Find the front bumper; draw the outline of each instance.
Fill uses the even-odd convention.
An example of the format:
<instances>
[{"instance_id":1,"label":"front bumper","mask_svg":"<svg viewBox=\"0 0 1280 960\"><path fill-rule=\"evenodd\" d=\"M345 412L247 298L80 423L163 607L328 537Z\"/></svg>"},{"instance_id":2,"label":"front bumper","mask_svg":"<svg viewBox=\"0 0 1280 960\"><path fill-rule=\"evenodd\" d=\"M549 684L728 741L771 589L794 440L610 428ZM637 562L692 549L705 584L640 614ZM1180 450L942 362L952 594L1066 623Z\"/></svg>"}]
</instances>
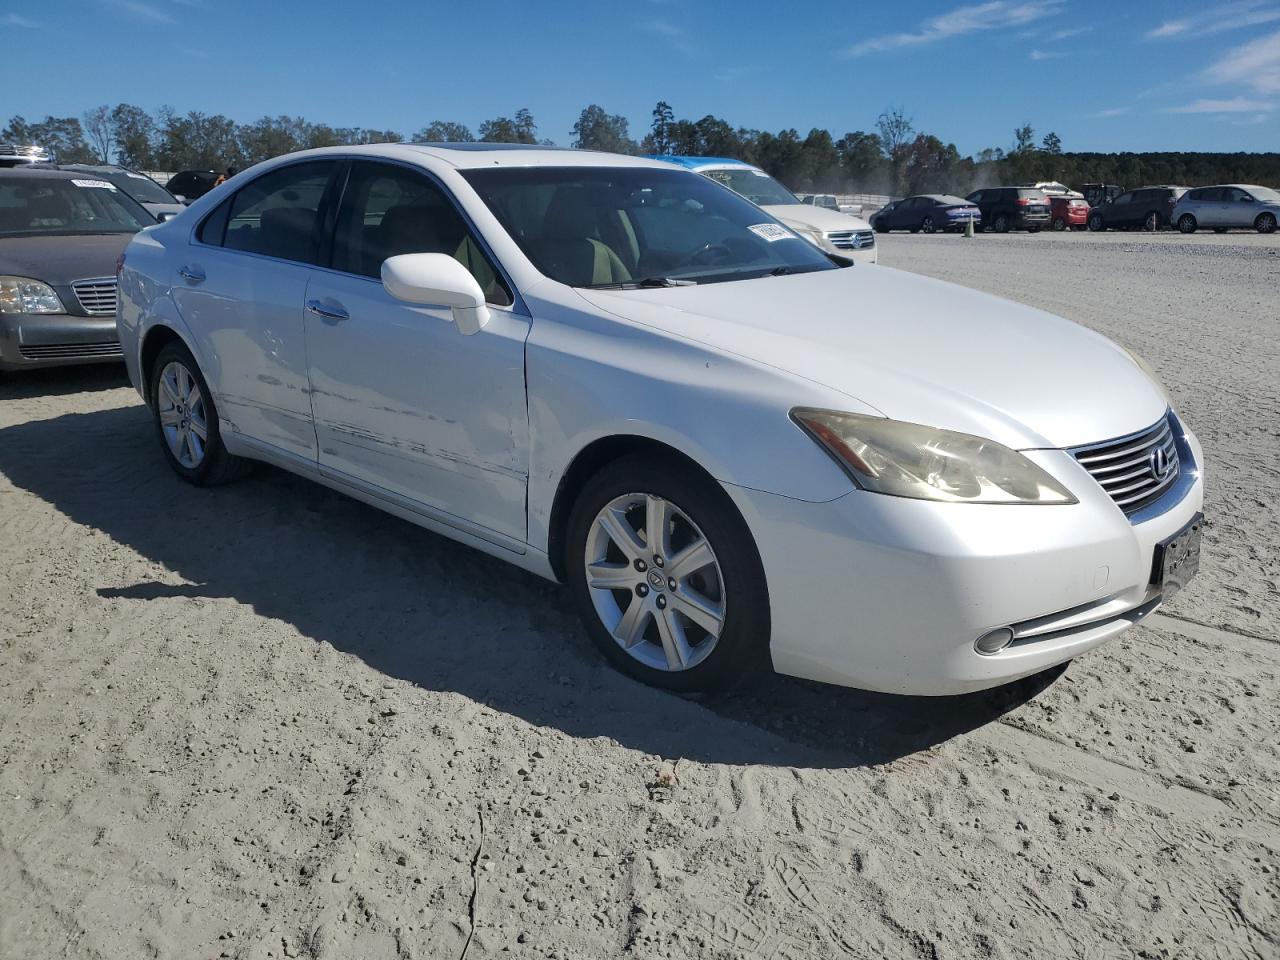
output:
<instances>
[{"instance_id":1,"label":"front bumper","mask_svg":"<svg viewBox=\"0 0 1280 960\"><path fill-rule=\"evenodd\" d=\"M771 655L776 671L815 680L899 694L948 695L992 687L1043 671L1109 641L1157 607L1161 597L1149 586L1155 545L1185 526L1203 507L1202 452L1188 431L1186 475L1164 498L1130 519L1066 451L1030 451L1026 455L1065 484L1081 501L1071 506L1022 506L932 503L854 490L833 502L813 503L725 485L756 537L768 582L772 619ZM976 653L974 641L993 628L1013 626L1016 642L993 656Z\"/></svg>"},{"instance_id":2,"label":"front bumper","mask_svg":"<svg viewBox=\"0 0 1280 960\"><path fill-rule=\"evenodd\" d=\"M114 317L90 317L65 314L50 315L0 314L0 371L101 362L120 362L122 354Z\"/></svg>"}]
</instances>

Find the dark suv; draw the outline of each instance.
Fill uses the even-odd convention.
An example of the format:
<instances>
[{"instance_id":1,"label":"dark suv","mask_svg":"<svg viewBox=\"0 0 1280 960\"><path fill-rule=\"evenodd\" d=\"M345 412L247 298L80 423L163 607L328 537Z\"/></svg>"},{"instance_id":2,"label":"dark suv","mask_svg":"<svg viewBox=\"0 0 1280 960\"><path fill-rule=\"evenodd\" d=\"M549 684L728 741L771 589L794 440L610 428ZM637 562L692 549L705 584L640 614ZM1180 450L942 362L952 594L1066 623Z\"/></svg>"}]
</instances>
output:
<instances>
[{"instance_id":1,"label":"dark suv","mask_svg":"<svg viewBox=\"0 0 1280 960\"><path fill-rule=\"evenodd\" d=\"M997 187L982 189L968 195L967 200L980 209L982 226L1000 233L1007 232L1011 229L1025 229L1033 233L1050 224L1050 205L1046 195L1041 189L1021 187Z\"/></svg>"},{"instance_id":2,"label":"dark suv","mask_svg":"<svg viewBox=\"0 0 1280 960\"><path fill-rule=\"evenodd\" d=\"M1175 186L1141 187L1123 194L1092 208L1089 215L1088 228L1094 232L1112 228L1140 228L1150 231L1171 227L1171 215L1175 204L1187 188Z\"/></svg>"},{"instance_id":3,"label":"dark suv","mask_svg":"<svg viewBox=\"0 0 1280 960\"><path fill-rule=\"evenodd\" d=\"M177 173L165 185L165 189L185 203L189 203L203 196L213 188L218 179L218 174L213 171L189 170Z\"/></svg>"}]
</instances>

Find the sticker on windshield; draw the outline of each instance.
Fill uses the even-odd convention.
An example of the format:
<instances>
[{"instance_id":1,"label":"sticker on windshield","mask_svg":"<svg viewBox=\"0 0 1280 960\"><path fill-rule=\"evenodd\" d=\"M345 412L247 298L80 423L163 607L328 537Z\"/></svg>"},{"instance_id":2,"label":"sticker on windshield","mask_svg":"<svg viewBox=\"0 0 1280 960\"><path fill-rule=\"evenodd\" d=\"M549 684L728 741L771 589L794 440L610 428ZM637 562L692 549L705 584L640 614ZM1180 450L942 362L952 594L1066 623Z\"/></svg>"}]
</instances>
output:
<instances>
[{"instance_id":1,"label":"sticker on windshield","mask_svg":"<svg viewBox=\"0 0 1280 960\"><path fill-rule=\"evenodd\" d=\"M774 242L785 239L796 239L796 235L782 225L774 223L763 223L765 224L749 225L749 230L768 242Z\"/></svg>"},{"instance_id":2,"label":"sticker on windshield","mask_svg":"<svg viewBox=\"0 0 1280 960\"><path fill-rule=\"evenodd\" d=\"M74 179L70 182L79 187L86 188L103 188L112 190L116 189L111 183L100 180Z\"/></svg>"}]
</instances>

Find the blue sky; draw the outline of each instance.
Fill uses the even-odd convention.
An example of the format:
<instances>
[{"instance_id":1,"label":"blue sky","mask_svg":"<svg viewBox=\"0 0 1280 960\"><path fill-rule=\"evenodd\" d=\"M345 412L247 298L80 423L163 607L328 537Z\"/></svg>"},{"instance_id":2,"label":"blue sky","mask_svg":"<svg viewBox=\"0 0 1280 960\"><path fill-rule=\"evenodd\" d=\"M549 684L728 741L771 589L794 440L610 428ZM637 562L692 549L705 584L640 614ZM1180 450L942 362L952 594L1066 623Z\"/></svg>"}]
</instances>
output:
<instances>
[{"instance_id":1,"label":"blue sky","mask_svg":"<svg viewBox=\"0 0 1280 960\"><path fill-rule=\"evenodd\" d=\"M665 98L682 118L716 114L736 125L765 129L826 127L836 134L872 127L881 109L898 104L924 129L970 153L988 146L1010 146L1014 126L1030 121L1039 137L1054 129L1068 150L1280 150L1280 0L971 0L967 2L706 2L682 0L606 0L577 4L540 0L446 3L379 0L357 4L315 0L4 0L0 14L0 122L10 116L78 115L95 104L121 102L225 114L240 122L285 113L335 125L414 131L432 119L457 120L475 129L482 120L530 107L543 135L566 145L578 111L592 101L627 117L636 138L646 130L654 103Z\"/></svg>"}]
</instances>

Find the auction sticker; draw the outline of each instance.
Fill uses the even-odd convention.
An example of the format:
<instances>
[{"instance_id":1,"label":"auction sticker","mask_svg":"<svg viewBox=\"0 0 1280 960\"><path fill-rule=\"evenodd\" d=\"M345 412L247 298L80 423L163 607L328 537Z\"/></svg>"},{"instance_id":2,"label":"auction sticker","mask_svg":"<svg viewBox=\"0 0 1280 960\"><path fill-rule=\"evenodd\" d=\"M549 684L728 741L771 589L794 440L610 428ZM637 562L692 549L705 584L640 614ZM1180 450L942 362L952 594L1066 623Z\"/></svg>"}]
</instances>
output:
<instances>
[{"instance_id":1,"label":"auction sticker","mask_svg":"<svg viewBox=\"0 0 1280 960\"><path fill-rule=\"evenodd\" d=\"M112 190L116 189L113 184L106 181L98 180L74 179L70 182L79 187L86 188L103 188Z\"/></svg>"},{"instance_id":2,"label":"auction sticker","mask_svg":"<svg viewBox=\"0 0 1280 960\"><path fill-rule=\"evenodd\" d=\"M774 242L785 239L793 239L797 236L782 225L774 223L750 225L748 229L763 239L769 242Z\"/></svg>"}]
</instances>

